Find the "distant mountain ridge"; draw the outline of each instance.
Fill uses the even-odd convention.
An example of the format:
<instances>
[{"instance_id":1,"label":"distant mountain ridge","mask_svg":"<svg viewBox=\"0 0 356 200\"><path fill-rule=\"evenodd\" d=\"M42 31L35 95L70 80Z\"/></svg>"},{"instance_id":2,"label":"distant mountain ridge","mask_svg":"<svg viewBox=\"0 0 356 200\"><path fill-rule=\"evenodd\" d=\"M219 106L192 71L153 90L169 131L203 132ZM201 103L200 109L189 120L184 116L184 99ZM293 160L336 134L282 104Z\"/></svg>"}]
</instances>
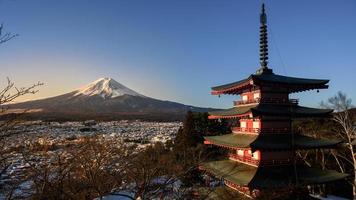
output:
<instances>
[{"instance_id":1,"label":"distant mountain ridge","mask_svg":"<svg viewBox=\"0 0 356 200\"><path fill-rule=\"evenodd\" d=\"M24 102L10 105L10 109L28 109L41 110L38 112L30 113L26 115L35 118L46 119L66 119L71 120L80 119L90 119L94 118L105 119L136 119L169 120L182 119L186 112L190 110L194 112L205 112L211 109L190 106L170 101L165 101L145 96L134 91L123 85L111 78L101 78L77 90L61 95L43 99Z\"/></svg>"}]
</instances>

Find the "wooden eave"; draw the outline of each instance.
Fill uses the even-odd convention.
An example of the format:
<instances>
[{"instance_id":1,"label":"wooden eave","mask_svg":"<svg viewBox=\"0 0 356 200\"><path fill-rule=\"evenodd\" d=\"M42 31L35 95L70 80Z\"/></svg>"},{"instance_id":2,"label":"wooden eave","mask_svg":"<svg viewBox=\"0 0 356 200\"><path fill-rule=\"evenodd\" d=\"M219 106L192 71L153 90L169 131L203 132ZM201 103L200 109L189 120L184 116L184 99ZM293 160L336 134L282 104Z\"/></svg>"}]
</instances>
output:
<instances>
[{"instance_id":1,"label":"wooden eave","mask_svg":"<svg viewBox=\"0 0 356 200\"><path fill-rule=\"evenodd\" d=\"M213 95L217 95L226 94L235 95L239 94L248 89L252 87L253 83L252 81L251 83L251 76L246 79L241 80L236 82L223 85L210 88L212 89L211 94Z\"/></svg>"},{"instance_id":2,"label":"wooden eave","mask_svg":"<svg viewBox=\"0 0 356 200\"><path fill-rule=\"evenodd\" d=\"M321 184L341 180L349 176L348 174L340 173L333 170L324 170L298 165L296 169L292 165L280 166L275 166L255 167L230 160L222 160L218 161L213 161L204 163L198 168L208 172L213 175L241 186L246 186L252 189L256 189L279 188L297 184L302 185ZM295 177L298 177L298 182L296 182Z\"/></svg>"},{"instance_id":3,"label":"wooden eave","mask_svg":"<svg viewBox=\"0 0 356 200\"><path fill-rule=\"evenodd\" d=\"M309 149L336 148L341 142L341 141L313 138L305 135L297 134L294 135L294 146L293 143L293 139L292 134L274 134L268 133L256 135L250 134L233 134L228 134L216 136L205 136L204 139L210 144L226 148L232 149L251 148L253 151L258 150L278 150L303 149Z\"/></svg>"},{"instance_id":4,"label":"wooden eave","mask_svg":"<svg viewBox=\"0 0 356 200\"><path fill-rule=\"evenodd\" d=\"M253 117L264 116L282 116L296 118L320 117L325 117L329 115L333 110L329 109L321 109L305 107L296 105L297 106L293 106L274 104L254 104L256 105L243 106L239 107L235 107L228 109L209 112L209 119L240 118L240 117L249 116L252 114Z\"/></svg>"},{"instance_id":5,"label":"wooden eave","mask_svg":"<svg viewBox=\"0 0 356 200\"><path fill-rule=\"evenodd\" d=\"M317 89L327 89L329 80L323 79L311 79L292 77L279 75L277 74L270 73L268 74L257 74L259 75L253 74L248 77L248 78L235 82L227 84L214 87L210 88L212 89L211 95L217 95L226 94L235 95L240 94L245 91L252 88L254 85L262 87L265 86L280 88L285 88L287 92L291 93Z\"/></svg>"}]
</instances>

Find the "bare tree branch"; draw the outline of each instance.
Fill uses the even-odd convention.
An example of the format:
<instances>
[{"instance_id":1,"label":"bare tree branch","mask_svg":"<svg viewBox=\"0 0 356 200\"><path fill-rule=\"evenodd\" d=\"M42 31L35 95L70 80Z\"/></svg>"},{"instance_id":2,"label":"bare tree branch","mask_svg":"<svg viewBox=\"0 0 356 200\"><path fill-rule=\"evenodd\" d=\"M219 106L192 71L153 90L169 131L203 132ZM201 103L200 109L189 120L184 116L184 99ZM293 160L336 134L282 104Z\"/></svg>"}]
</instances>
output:
<instances>
[{"instance_id":1,"label":"bare tree branch","mask_svg":"<svg viewBox=\"0 0 356 200\"><path fill-rule=\"evenodd\" d=\"M4 27L2 23L0 26L0 44L4 43L18 36L18 34L14 34L9 32L4 33L3 31Z\"/></svg>"},{"instance_id":2,"label":"bare tree branch","mask_svg":"<svg viewBox=\"0 0 356 200\"><path fill-rule=\"evenodd\" d=\"M341 171L343 171L342 165L336 157L336 156L341 158L348 163L353 167L353 171L351 172L353 176L353 180L351 183L353 187L353 195L355 200L356 198L356 156L356 148L355 150L354 145L356 130L356 123L355 116L349 111L353 107L351 99L348 98L347 95L339 91L335 96L329 98L327 102L321 102L321 106L324 107L334 109L333 117L333 121L335 121L338 126L336 130L345 143L345 147L349 150L344 154L338 153L340 154L333 154Z\"/></svg>"}]
</instances>

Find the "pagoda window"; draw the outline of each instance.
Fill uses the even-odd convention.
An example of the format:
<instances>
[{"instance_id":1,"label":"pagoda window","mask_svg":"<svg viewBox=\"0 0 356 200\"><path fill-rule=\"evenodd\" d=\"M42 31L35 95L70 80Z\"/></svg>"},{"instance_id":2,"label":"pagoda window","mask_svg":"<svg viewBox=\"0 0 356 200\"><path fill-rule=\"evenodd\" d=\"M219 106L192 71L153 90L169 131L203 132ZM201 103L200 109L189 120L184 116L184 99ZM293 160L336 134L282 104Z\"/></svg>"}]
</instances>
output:
<instances>
[{"instance_id":1,"label":"pagoda window","mask_svg":"<svg viewBox=\"0 0 356 200\"><path fill-rule=\"evenodd\" d=\"M252 155L252 157L256 160L260 160L260 152L259 151L255 151Z\"/></svg>"},{"instance_id":2,"label":"pagoda window","mask_svg":"<svg viewBox=\"0 0 356 200\"><path fill-rule=\"evenodd\" d=\"M244 151L242 150L237 150L237 154L240 156L244 156Z\"/></svg>"},{"instance_id":3,"label":"pagoda window","mask_svg":"<svg viewBox=\"0 0 356 200\"><path fill-rule=\"evenodd\" d=\"M258 121L253 121L253 128L258 128L256 129L260 128L260 122Z\"/></svg>"},{"instance_id":4,"label":"pagoda window","mask_svg":"<svg viewBox=\"0 0 356 200\"><path fill-rule=\"evenodd\" d=\"M243 102L248 101L248 96L247 95L243 95L242 97L242 101L245 101Z\"/></svg>"},{"instance_id":5,"label":"pagoda window","mask_svg":"<svg viewBox=\"0 0 356 200\"><path fill-rule=\"evenodd\" d=\"M254 93L253 95L253 99L256 99L254 100L259 99L260 99L260 93Z\"/></svg>"},{"instance_id":6,"label":"pagoda window","mask_svg":"<svg viewBox=\"0 0 356 200\"><path fill-rule=\"evenodd\" d=\"M246 128L247 126L247 125L246 121L241 121L240 124L241 129L242 128Z\"/></svg>"}]
</instances>

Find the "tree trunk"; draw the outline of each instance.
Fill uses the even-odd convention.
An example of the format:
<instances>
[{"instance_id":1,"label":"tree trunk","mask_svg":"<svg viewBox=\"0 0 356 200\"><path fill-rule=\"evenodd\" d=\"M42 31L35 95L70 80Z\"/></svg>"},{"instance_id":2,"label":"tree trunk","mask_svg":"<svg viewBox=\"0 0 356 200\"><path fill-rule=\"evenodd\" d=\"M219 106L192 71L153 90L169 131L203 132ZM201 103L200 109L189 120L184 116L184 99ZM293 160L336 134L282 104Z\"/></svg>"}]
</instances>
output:
<instances>
[{"instance_id":1,"label":"tree trunk","mask_svg":"<svg viewBox=\"0 0 356 200\"><path fill-rule=\"evenodd\" d=\"M354 179L352 187L353 189L353 199L356 200L356 174L355 176L356 170L356 164L355 166L356 163L354 163ZM353 159L354 161L356 160L354 159Z\"/></svg>"},{"instance_id":2,"label":"tree trunk","mask_svg":"<svg viewBox=\"0 0 356 200\"><path fill-rule=\"evenodd\" d=\"M354 149L351 142L353 141L350 138L349 140L349 144L350 152L352 156L353 165L354 169L354 175L353 173L354 178L353 185L352 184L353 190L353 199L356 200L356 161L355 156Z\"/></svg>"}]
</instances>

